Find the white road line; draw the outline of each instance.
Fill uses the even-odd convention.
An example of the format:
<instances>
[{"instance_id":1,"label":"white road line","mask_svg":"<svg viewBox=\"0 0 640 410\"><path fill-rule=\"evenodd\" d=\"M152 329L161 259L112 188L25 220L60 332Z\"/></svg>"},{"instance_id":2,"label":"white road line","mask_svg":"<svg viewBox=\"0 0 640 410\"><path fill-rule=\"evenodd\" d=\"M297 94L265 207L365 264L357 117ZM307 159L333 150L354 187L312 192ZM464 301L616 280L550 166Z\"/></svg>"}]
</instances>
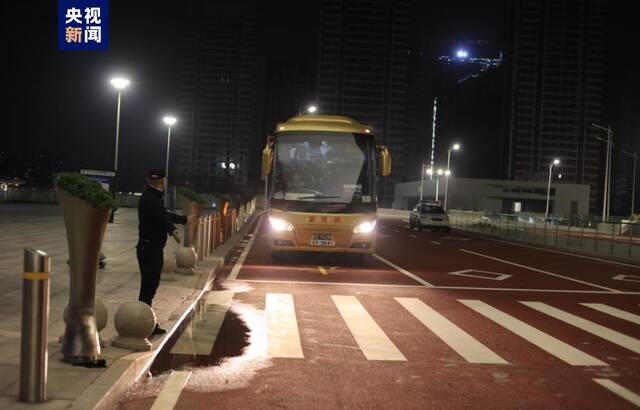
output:
<instances>
[{"instance_id":1,"label":"white road line","mask_svg":"<svg viewBox=\"0 0 640 410\"><path fill-rule=\"evenodd\" d=\"M640 407L640 395L635 393L628 389L620 385L612 380L604 378L594 378L592 380L613 393L622 398L628 401L638 407Z\"/></svg>"},{"instance_id":2,"label":"white road line","mask_svg":"<svg viewBox=\"0 0 640 410\"><path fill-rule=\"evenodd\" d=\"M431 240L433 241L429 241L429 243L436 245L442 245L442 243L437 241Z\"/></svg>"},{"instance_id":3,"label":"white road line","mask_svg":"<svg viewBox=\"0 0 640 410\"><path fill-rule=\"evenodd\" d=\"M175 406L185 385L186 385L191 374L191 372L181 371L173 371L165 383L160 393L155 400L150 410L172 410Z\"/></svg>"},{"instance_id":4,"label":"white road line","mask_svg":"<svg viewBox=\"0 0 640 410\"><path fill-rule=\"evenodd\" d=\"M469 363L492 364L508 364L508 362L499 356L445 317L417 298L404 298L396 297L395 299L417 319Z\"/></svg>"},{"instance_id":5,"label":"white road line","mask_svg":"<svg viewBox=\"0 0 640 410\"><path fill-rule=\"evenodd\" d=\"M245 247L242 253L236 262L229 275L227 279L230 280L235 280L242 267L243 264L248 254L252 247L254 242L258 235L258 233L262 224L262 216L257 223L256 227L253 232L253 234L251 238Z\"/></svg>"},{"instance_id":6,"label":"white road line","mask_svg":"<svg viewBox=\"0 0 640 410\"><path fill-rule=\"evenodd\" d=\"M394 232L399 233L400 233L400 230L394 229Z\"/></svg>"},{"instance_id":7,"label":"white road line","mask_svg":"<svg viewBox=\"0 0 640 410\"><path fill-rule=\"evenodd\" d=\"M635 314L613 307L604 304L598 303L582 303L580 304L593 309L601 312L636 324L640 325L640 315Z\"/></svg>"},{"instance_id":8,"label":"white road line","mask_svg":"<svg viewBox=\"0 0 640 410\"><path fill-rule=\"evenodd\" d=\"M541 302L519 302L529 307L590 333L634 352L640 354L640 340L631 337L619 332L567 312Z\"/></svg>"},{"instance_id":9,"label":"white road line","mask_svg":"<svg viewBox=\"0 0 640 410\"><path fill-rule=\"evenodd\" d=\"M267 356L275 358L302 358L304 357L301 345L295 311L293 296L289 294L266 293L265 318L267 330Z\"/></svg>"},{"instance_id":10,"label":"white road line","mask_svg":"<svg viewBox=\"0 0 640 410\"><path fill-rule=\"evenodd\" d=\"M410 272L398 266L377 254L373 254L373 258L374 257L384 263L416 281L427 287L433 287L433 285L425 280Z\"/></svg>"},{"instance_id":11,"label":"white road line","mask_svg":"<svg viewBox=\"0 0 640 410\"><path fill-rule=\"evenodd\" d=\"M408 236L415 239L419 239L420 238L416 235L411 234Z\"/></svg>"},{"instance_id":12,"label":"white road line","mask_svg":"<svg viewBox=\"0 0 640 410\"><path fill-rule=\"evenodd\" d=\"M398 349L355 297L353 296L332 295L331 296L343 319L363 353L368 360L401 361L406 361L405 357Z\"/></svg>"},{"instance_id":13,"label":"white road line","mask_svg":"<svg viewBox=\"0 0 640 410\"><path fill-rule=\"evenodd\" d=\"M231 291L212 291L207 295L206 306L207 310L197 322L194 318L186 328L172 348L170 353L175 354L202 355L210 355L212 351L220 329L235 293Z\"/></svg>"},{"instance_id":14,"label":"white road line","mask_svg":"<svg viewBox=\"0 0 640 410\"><path fill-rule=\"evenodd\" d=\"M539 330L528 324L481 301L479 300L458 300L463 304L489 319L493 321L545 351L571 365L578 366L607 366L607 363L587 354L552 336Z\"/></svg>"},{"instance_id":15,"label":"white road line","mask_svg":"<svg viewBox=\"0 0 640 410\"><path fill-rule=\"evenodd\" d=\"M637 265L612 260L608 260L590 256L583 255L551 249L511 242L493 238L485 237L480 234L478 235L487 240L503 243L510 245L524 247L538 250L548 252L561 254L571 256L578 258L589 259L612 264L617 264L617 265L640 269L640 266L636 264Z\"/></svg>"},{"instance_id":16,"label":"white road line","mask_svg":"<svg viewBox=\"0 0 640 410\"><path fill-rule=\"evenodd\" d=\"M620 291L610 288L598 285L588 282L576 279L562 275L546 271L536 268L520 264L484 254L479 253L465 249L460 249L460 251L478 256L508 264L533 271L551 276L557 277L585 285L602 289L607 290L611 292L620 292Z\"/></svg>"},{"instance_id":17,"label":"white road line","mask_svg":"<svg viewBox=\"0 0 640 410\"><path fill-rule=\"evenodd\" d=\"M621 296L624 295L640 295L640 292L619 292L613 293L608 291L588 290L569 290L557 289L515 288L474 287L452 286L432 286L428 287L421 285L405 285L401 284L395 285L368 283L331 282L303 281L277 280L268 280L244 279L239 282L258 283L265 283L278 284L276 283L288 284L342 286L363 286L398 288L397 287L442 290L461 290L484 291L498 291L521 292L546 293L565 293L588 294L601 294Z\"/></svg>"}]
</instances>

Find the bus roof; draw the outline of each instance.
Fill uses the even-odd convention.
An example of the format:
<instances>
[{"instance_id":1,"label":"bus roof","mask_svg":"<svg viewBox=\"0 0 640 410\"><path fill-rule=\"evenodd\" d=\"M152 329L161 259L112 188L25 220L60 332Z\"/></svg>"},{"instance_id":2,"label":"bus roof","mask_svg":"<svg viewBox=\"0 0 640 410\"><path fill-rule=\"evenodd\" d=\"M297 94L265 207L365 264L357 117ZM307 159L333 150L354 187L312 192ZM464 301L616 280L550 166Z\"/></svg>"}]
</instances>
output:
<instances>
[{"instance_id":1,"label":"bus roof","mask_svg":"<svg viewBox=\"0 0 640 410\"><path fill-rule=\"evenodd\" d=\"M373 135L373 128L362 124L355 120L348 117L335 115L310 115L306 114L293 117L283 123L278 123L276 129L276 133L291 131L322 131L345 132L368 134Z\"/></svg>"}]
</instances>

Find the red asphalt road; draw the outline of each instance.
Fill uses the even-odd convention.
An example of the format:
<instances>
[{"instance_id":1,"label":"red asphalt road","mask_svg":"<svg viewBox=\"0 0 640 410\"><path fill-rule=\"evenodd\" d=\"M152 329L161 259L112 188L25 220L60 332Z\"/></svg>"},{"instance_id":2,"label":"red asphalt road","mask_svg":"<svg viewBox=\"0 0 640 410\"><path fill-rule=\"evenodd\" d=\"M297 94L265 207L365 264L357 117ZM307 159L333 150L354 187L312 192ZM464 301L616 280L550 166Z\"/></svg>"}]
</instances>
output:
<instances>
[{"instance_id":1,"label":"red asphalt road","mask_svg":"<svg viewBox=\"0 0 640 410\"><path fill-rule=\"evenodd\" d=\"M302 255L280 264L271 262L266 245L266 226L262 226L235 281L225 280L236 260L228 264L216 280L216 289L236 291L210 355L161 354L153 370L160 376L137 383L121 404L122 409L149 409L164 386L170 368L193 372L183 391L175 393L176 409L227 408L556 408L626 409L635 405L595 383L592 378L606 378L640 395L640 354L523 305L521 301L539 301L636 339L640 339L640 325L592 309L579 303L602 303L640 316L640 283L612 279L618 275L640 275L640 268L504 243L455 232L448 233L411 231L400 219L384 219L378 224L378 255L434 286L427 287L378 259L370 258L360 267L347 258L322 255ZM263 325L266 294L292 294L304 358L265 358L260 353L266 343ZM463 358L396 301L396 297L417 298L442 315L509 363L507 364L473 364ZM602 361L610 366L571 366L459 302L464 299L479 300ZM402 354L407 361L368 361L335 305L331 295L353 295ZM501 280L454 275L450 272L491 277L509 275Z\"/></svg>"}]
</instances>

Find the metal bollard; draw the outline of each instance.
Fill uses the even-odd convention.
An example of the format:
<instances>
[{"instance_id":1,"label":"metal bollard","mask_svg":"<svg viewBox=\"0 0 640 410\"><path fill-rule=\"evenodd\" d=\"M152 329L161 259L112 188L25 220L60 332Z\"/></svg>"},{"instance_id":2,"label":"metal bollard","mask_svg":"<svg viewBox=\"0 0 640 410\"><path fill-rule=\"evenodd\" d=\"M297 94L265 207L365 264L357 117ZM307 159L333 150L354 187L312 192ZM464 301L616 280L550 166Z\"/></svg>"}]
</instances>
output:
<instances>
[{"instance_id":1,"label":"metal bollard","mask_svg":"<svg viewBox=\"0 0 640 410\"><path fill-rule=\"evenodd\" d=\"M31 248L25 248L24 253L22 305L22 319L19 400L25 402L44 402L46 398L47 370L48 359L47 352L47 333L49 314L49 300L50 286L49 275L51 264L50 257L42 251Z\"/></svg>"},{"instance_id":2,"label":"metal bollard","mask_svg":"<svg viewBox=\"0 0 640 410\"><path fill-rule=\"evenodd\" d=\"M206 257L208 257L210 253L210 228L211 216L210 214L206 216L205 223L205 250L204 252Z\"/></svg>"}]
</instances>

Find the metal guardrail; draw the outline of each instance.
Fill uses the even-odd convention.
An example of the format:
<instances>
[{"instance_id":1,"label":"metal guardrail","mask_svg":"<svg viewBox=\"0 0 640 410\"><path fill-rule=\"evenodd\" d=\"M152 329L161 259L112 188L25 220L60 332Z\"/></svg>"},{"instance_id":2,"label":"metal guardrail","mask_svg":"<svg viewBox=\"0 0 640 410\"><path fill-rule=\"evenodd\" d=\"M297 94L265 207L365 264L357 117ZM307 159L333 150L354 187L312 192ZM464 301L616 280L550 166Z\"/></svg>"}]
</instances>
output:
<instances>
[{"instance_id":1,"label":"metal guardrail","mask_svg":"<svg viewBox=\"0 0 640 410\"><path fill-rule=\"evenodd\" d=\"M524 242L606 256L614 256L628 258L640 261L640 223L632 222L594 222L590 220L563 218L547 218L536 216L526 216L520 215L451 210L449 214L451 227L461 230L494 235L506 239L514 239Z\"/></svg>"}]
</instances>

